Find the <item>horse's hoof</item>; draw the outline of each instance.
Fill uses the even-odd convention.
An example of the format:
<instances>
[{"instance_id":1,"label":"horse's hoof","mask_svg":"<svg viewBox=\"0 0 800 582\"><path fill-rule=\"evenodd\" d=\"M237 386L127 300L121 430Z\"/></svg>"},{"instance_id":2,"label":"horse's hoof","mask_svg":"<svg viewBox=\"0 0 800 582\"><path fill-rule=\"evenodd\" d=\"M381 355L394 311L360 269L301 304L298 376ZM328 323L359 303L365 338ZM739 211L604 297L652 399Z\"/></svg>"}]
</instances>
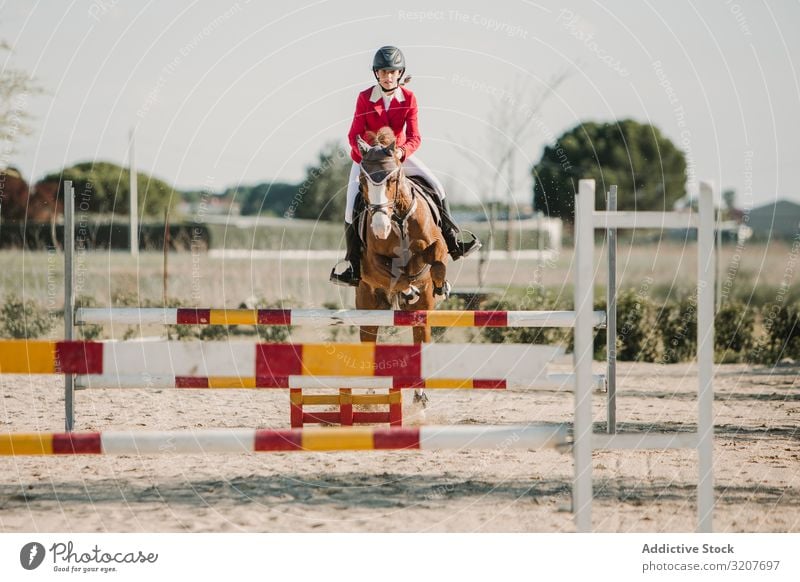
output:
<instances>
[{"instance_id":1,"label":"horse's hoof","mask_svg":"<svg viewBox=\"0 0 800 582\"><path fill-rule=\"evenodd\" d=\"M434 295L443 297L445 299L449 299L451 292L451 284L447 281L445 281L442 287L434 287Z\"/></svg>"},{"instance_id":2,"label":"horse's hoof","mask_svg":"<svg viewBox=\"0 0 800 582\"><path fill-rule=\"evenodd\" d=\"M420 404L425 409L429 400L427 394L423 392L421 393L415 391L413 399L413 404Z\"/></svg>"},{"instance_id":3,"label":"horse's hoof","mask_svg":"<svg viewBox=\"0 0 800 582\"><path fill-rule=\"evenodd\" d=\"M413 285L412 284L409 288L401 292L404 302L409 305L412 305L418 302L421 295L419 288Z\"/></svg>"}]
</instances>

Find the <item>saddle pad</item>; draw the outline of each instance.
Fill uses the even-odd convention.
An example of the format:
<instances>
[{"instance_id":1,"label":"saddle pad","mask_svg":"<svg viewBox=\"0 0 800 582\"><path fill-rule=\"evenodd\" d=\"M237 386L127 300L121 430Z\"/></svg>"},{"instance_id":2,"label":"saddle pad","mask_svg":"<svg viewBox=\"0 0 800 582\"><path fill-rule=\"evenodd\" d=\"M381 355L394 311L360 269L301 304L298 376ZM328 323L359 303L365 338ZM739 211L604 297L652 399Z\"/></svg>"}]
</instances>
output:
<instances>
[{"instance_id":1,"label":"saddle pad","mask_svg":"<svg viewBox=\"0 0 800 582\"><path fill-rule=\"evenodd\" d=\"M433 188L425 178L421 176L411 176L407 178L411 183L417 195L427 203L435 222L438 227L441 228L441 215L438 203L438 197Z\"/></svg>"}]
</instances>

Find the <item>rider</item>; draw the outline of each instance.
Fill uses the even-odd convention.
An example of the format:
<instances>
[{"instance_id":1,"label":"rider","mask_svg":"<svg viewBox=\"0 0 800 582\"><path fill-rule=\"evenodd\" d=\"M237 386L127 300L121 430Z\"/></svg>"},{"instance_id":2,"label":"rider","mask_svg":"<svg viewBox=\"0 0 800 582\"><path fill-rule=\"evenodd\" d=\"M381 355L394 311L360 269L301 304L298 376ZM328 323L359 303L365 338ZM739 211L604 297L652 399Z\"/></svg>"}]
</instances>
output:
<instances>
[{"instance_id":1,"label":"rider","mask_svg":"<svg viewBox=\"0 0 800 582\"><path fill-rule=\"evenodd\" d=\"M442 233L453 261L468 255L481 247L480 241L473 236L465 242L459 235L461 231L452 218L444 189L441 183L418 157L412 155L421 144L417 121L418 109L415 95L399 83L406 69L403 53L395 46L384 46L378 50L373 59L372 70L378 84L359 93L353 121L348 135L353 163L349 176L345 217L345 234L349 267L341 274L331 273L331 281L341 285L358 286L360 279L361 243L353 215L354 204L360 187L359 181L361 156L357 142L358 136L367 141L369 132L377 132L381 127L390 126L394 132L406 176L422 176L433 188L437 196L442 219Z\"/></svg>"}]
</instances>

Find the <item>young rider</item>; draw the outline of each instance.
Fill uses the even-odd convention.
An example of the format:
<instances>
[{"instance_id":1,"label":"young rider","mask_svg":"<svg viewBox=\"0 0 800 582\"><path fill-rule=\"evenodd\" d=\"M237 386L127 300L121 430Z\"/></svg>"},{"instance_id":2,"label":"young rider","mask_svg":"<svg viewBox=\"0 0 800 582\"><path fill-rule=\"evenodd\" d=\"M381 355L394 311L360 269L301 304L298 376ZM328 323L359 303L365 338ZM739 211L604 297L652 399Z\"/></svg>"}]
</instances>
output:
<instances>
[{"instance_id":1,"label":"young rider","mask_svg":"<svg viewBox=\"0 0 800 582\"><path fill-rule=\"evenodd\" d=\"M417 120L418 110L415 94L399 84L406 67L403 53L395 46L384 46L378 50L373 59L372 70L378 84L359 93L354 116L348 136L351 147L351 157L353 161L348 183L345 223L348 268L341 274L331 273L331 281L340 285L358 286L360 279L361 243L353 215L353 208L360 186L359 179L361 157L357 142L358 136L367 141L369 132L377 132L381 127L390 126L395 133L397 146L400 151L404 171L407 176L423 176L434 189L439 199L442 218L442 231L449 253L454 260L467 255L480 248L481 244L473 235L472 240L464 241L459 237L460 230L452 218L444 189L441 183L418 157L413 155L421 143Z\"/></svg>"}]
</instances>

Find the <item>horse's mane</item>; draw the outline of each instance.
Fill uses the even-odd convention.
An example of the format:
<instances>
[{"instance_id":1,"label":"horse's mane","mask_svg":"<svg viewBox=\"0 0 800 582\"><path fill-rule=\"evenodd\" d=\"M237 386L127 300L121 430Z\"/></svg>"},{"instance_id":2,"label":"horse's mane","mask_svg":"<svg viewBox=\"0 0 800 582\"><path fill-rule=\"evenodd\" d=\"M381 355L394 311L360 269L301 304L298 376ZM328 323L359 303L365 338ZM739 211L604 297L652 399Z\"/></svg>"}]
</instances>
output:
<instances>
[{"instance_id":1,"label":"horse's mane","mask_svg":"<svg viewBox=\"0 0 800 582\"><path fill-rule=\"evenodd\" d=\"M384 147L388 147L396 143L396 137L393 130L388 126L384 126L376 132L368 132L367 135L369 143L374 146L378 145Z\"/></svg>"}]
</instances>

